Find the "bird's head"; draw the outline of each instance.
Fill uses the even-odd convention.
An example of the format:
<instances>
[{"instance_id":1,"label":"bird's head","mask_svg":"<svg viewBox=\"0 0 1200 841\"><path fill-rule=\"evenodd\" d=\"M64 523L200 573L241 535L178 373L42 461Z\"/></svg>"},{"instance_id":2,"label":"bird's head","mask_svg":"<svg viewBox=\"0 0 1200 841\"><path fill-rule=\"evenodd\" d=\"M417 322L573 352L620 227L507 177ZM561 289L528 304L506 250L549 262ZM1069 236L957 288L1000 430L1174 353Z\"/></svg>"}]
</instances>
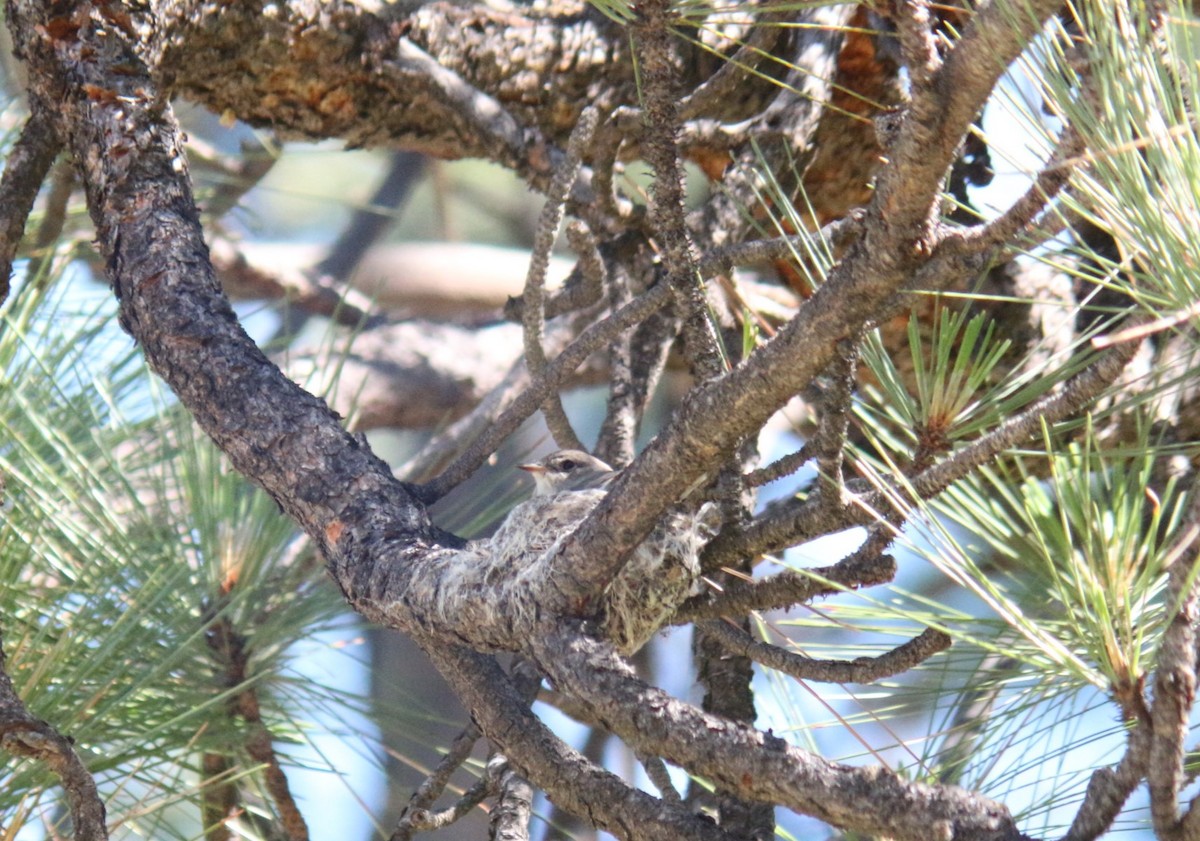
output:
<instances>
[{"instance_id":1,"label":"bird's head","mask_svg":"<svg viewBox=\"0 0 1200 841\"><path fill-rule=\"evenodd\" d=\"M531 474L535 482L534 496L539 496L568 491L606 487L618 474L613 468L596 457L579 450L562 450L551 454L539 461L518 466Z\"/></svg>"}]
</instances>

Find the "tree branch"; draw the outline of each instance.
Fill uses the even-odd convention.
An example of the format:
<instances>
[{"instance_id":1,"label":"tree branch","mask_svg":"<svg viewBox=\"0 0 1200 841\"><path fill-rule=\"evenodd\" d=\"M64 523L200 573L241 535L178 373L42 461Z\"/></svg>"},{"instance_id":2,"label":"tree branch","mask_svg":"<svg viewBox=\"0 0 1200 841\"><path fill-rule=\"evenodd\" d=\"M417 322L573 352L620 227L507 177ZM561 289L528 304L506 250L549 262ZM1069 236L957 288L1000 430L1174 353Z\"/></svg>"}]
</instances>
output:
<instances>
[{"instance_id":1,"label":"tree branch","mask_svg":"<svg viewBox=\"0 0 1200 841\"><path fill-rule=\"evenodd\" d=\"M650 752L750 799L779 804L846 830L888 836L904 841L947 841L1024 839L1004 806L954 786L936 786L907 781L879 767L857 768L829 762L792 746L770 734L702 712L638 681L607 645L562 628L537 641L538 660L548 667L550 679L558 686L593 707L594 713L636 750ZM688 735L706 733L703 741Z\"/></svg>"},{"instance_id":2,"label":"tree branch","mask_svg":"<svg viewBox=\"0 0 1200 841\"><path fill-rule=\"evenodd\" d=\"M32 716L19 697L7 672L5 655L0 637L0 747L14 756L23 757L43 762L60 779L70 812L75 840L80 841L104 841L108 838L105 807L91 775L72 747L71 739L63 736L51 725Z\"/></svg>"},{"instance_id":3,"label":"tree branch","mask_svg":"<svg viewBox=\"0 0 1200 841\"><path fill-rule=\"evenodd\" d=\"M934 629L927 629L914 639L882 655L872 658L862 657L846 662L810 658L783 649L778 646L756 640L746 632L721 621L709 621L698 624L705 633L715 636L731 653L743 656L797 679L833 683L869 683L907 671L934 655L949 648L952 641L949 635Z\"/></svg>"},{"instance_id":4,"label":"tree branch","mask_svg":"<svg viewBox=\"0 0 1200 841\"><path fill-rule=\"evenodd\" d=\"M523 294L523 331L526 363L535 379L543 374L547 363L543 346L545 281L552 248L562 222L565 202L578 174L584 148L590 141L595 131L599 112L593 107L584 112L569 141L565 158L554 175L536 229L532 256ZM540 407L559 449L586 449L580 442L567 417L558 393L554 391Z\"/></svg>"},{"instance_id":5,"label":"tree branch","mask_svg":"<svg viewBox=\"0 0 1200 841\"><path fill-rule=\"evenodd\" d=\"M919 499L931 498L1000 453L1037 433L1043 423L1052 424L1076 414L1115 382L1137 350L1137 342L1114 346L1100 354L1093 363L1066 382L1060 390L1037 400L984 435L913 477L906 488ZM794 505L783 505L746 527L737 542L710 548L708 562L718 562L741 553L755 555L773 552L818 535L872 522L875 511L888 504L884 495L860 482L847 484L849 494L862 494L862 500L852 500L839 512L823 512L816 501L807 501Z\"/></svg>"},{"instance_id":6,"label":"tree branch","mask_svg":"<svg viewBox=\"0 0 1200 841\"><path fill-rule=\"evenodd\" d=\"M645 841L676 841L683 838L698 841L731 841L728 835L707 820L630 787L615 776L598 767L560 741L527 708L509 680L493 659L461 648L432 645L427 650L458 695L467 704L486 735L498 746L525 778L545 791L553 803L575 814L585 816L596 826L619 837Z\"/></svg>"},{"instance_id":7,"label":"tree branch","mask_svg":"<svg viewBox=\"0 0 1200 841\"><path fill-rule=\"evenodd\" d=\"M684 175L676 139L678 128L678 74L672 49L670 0L647 0L638 5L638 18L631 30L641 71L644 133L643 148L646 161L654 171L653 198L648 207L649 220L662 252L667 279L683 321L686 350L696 376L703 381L714 379L724 368L717 336L709 314L684 213Z\"/></svg>"},{"instance_id":8,"label":"tree branch","mask_svg":"<svg viewBox=\"0 0 1200 841\"><path fill-rule=\"evenodd\" d=\"M7 299L13 263L29 216L40 188L61 148L53 123L44 110L35 103L35 109L26 121L16 142L8 154L3 175L0 179L0 305Z\"/></svg>"}]
</instances>

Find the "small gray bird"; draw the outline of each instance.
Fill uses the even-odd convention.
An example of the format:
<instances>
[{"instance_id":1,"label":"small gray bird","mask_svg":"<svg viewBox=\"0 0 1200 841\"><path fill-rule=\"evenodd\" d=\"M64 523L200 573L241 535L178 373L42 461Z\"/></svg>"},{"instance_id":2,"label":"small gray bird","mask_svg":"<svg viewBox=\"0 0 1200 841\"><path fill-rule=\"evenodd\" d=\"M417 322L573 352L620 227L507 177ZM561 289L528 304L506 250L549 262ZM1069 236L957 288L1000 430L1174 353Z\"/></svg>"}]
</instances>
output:
<instances>
[{"instance_id":1,"label":"small gray bird","mask_svg":"<svg viewBox=\"0 0 1200 841\"><path fill-rule=\"evenodd\" d=\"M638 547L602 597L601 631L626 656L637 651L671 618L679 604L695 591L699 578L698 552L712 535L714 507L706 504L697 512L672 511ZM536 485L532 498L514 507L488 543L499 569L525 569L565 539L606 495L609 485L621 474L600 459L578 450L562 450L519 468L530 473Z\"/></svg>"}]
</instances>

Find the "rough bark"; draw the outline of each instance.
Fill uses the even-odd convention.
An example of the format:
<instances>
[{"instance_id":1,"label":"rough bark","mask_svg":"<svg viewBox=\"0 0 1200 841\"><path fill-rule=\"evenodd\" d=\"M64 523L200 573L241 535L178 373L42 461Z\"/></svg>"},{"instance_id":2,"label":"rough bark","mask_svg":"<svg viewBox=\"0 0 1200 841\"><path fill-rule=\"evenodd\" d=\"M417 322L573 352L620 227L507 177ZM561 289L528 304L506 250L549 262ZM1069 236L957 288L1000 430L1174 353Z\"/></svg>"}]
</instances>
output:
<instances>
[{"instance_id":1,"label":"rough bark","mask_svg":"<svg viewBox=\"0 0 1200 841\"><path fill-rule=\"evenodd\" d=\"M925 3L896 3L899 52L912 80L909 97L882 132L848 136L856 194L822 168L829 162L814 150L808 181L815 228L857 206L829 276L770 339L725 371L703 284L733 258L697 253L692 238L719 223L720 212L684 217L680 149L696 151L725 133L706 124L747 103L717 103L700 116L676 102L680 87L705 80L693 51L671 35L680 23L666 2L637 5L633 41L647 73L644 101L636 96L627 32L588 7L550 12L440 3L376 13L349 2L241 3L159 2L128 10L106 2L8 0L8 22L29 75L30 108L73 155L124 329L236 468L264 489L315 542L351 607L374 622L407 632L428 652L474 715L479 728L519 774L557 803L620 837L722 839L729 833L674 801L646 795L572 751L547 730L488 653L516 651L530 657L555 684L643 756L660 757L708 779L761 814L742 825L764 828L770 807L784 805L846 830L915 841L1022 838L1005 806L963 789L912 782L884 770L834 764L753 728L684 703L636 680L608 643L579 632L596 628L597 604L671 507L713 478L783 405L831 370L847 383L832 435L843 443L853 345L866 330L908 309L911 292L942 290L979 275L1006 243L941 221L941 190L960 143L1001 75L1059 4L1033 0L1020 24L1002 18L1001 3L981 6L952 47L937 48ZM594 102L610 117L609 161L588 160L565 205L599 245L591 259L612 262L623 287L562 315L577 336L440 478L424 486L404 484L332 410L288 379L244 333L219 285L192 195L181 138L168 101L173 92L291 137L324 138L498 161L543 190L560 168L583 102ZM623 453L679 324L698 379L668 424L575 529L524 566L433 527L424 508L489 456L502 436L555 394L567 375L593 352L668 311L613 360L635 398L614 409L613 451ZM990 433L910 477L909 493L928 498L1050 420L1080 409L1116 378L1133 353L1128 344L1105 352L1058 394L1034 403ZM877 490L872 507L841 499L789 503L730 530L709 549L709 559L745 558L864 520L887 499ZM783 51L814 48L814 63L876 92L886 89L894 68L857 32L848 44L827 35L765 42ZM727 614L813 597L817 588L778 578L769 586L688 605L692 616ZM884 554L895 512L887 513L863 553L849 558L829 576L851 587L886 581L895 567ZM657 182L646 213L609 196L613 163L638 153L655 165ZM789 102L781 136L815 150L838 128L829 111ZM1014 236L1060 185L1049 180L1043 196L1010 219ZM755 81L763 113L771 113L774 88ZM532 300L525 323L539 329L543 300ZM744 689L748 670L743 661L734 677ZM662 254L662 278L646 269ZM876 142L888 159L876 172ZM846 482L846 496L867 489Z\"/></svg>"}]
</instances>

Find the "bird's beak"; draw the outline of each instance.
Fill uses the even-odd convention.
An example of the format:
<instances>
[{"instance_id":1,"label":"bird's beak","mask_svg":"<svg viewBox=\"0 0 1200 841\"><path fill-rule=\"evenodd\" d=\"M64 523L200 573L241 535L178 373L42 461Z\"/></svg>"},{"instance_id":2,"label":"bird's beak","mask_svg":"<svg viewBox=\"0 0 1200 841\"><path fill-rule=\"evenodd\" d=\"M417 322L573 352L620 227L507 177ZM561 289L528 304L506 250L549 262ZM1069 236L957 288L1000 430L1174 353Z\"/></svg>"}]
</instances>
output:
<instances>
[{"instance_id":1,"label":"bird's beak","mask_svg":"<svg viewBox=\"0 0 1200 841\"><path fill-rule=\"evenodd\" d=\"M545 472L546 468L540 464L533 463L518 465L519 469L532 473L541 474Z\"/></svg>"}]
</instances>

